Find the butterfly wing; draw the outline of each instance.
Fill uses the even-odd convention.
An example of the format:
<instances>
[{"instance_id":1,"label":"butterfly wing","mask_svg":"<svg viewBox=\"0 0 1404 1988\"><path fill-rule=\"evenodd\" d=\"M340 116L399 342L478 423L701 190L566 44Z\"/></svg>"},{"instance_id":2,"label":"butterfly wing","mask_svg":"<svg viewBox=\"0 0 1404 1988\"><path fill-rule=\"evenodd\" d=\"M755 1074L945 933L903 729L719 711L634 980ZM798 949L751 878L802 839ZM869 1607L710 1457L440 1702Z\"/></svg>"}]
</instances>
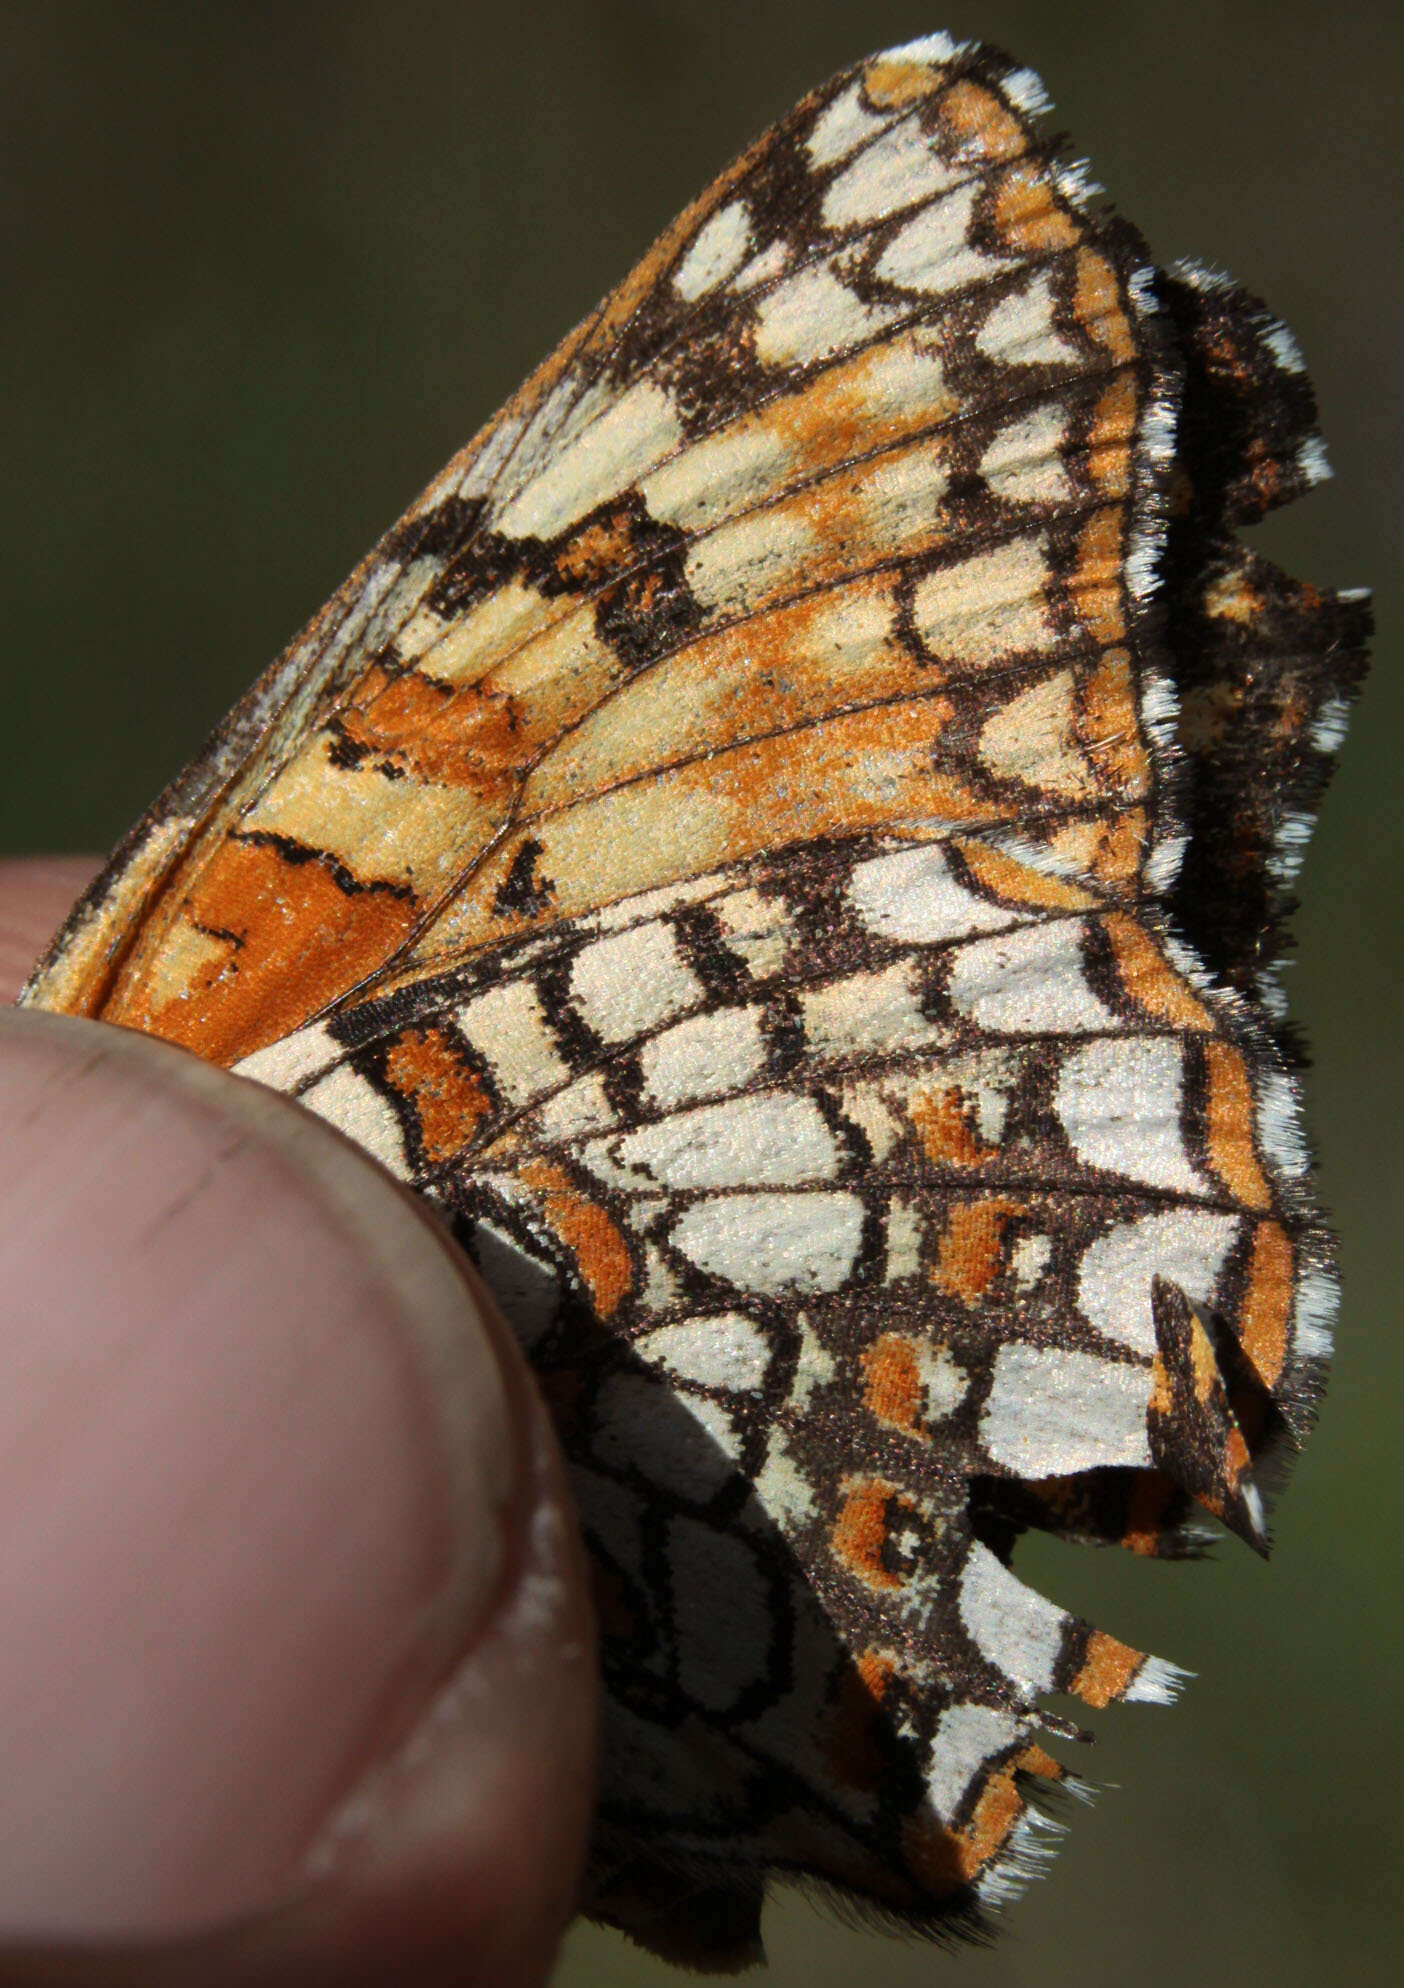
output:
<instances>
[{"instance_id":1,"label":"butterfly wing","mask_svg":"<svg viewBox=\"0 0 1404 1988\"><path fill-rule=\"evenodd\" d=\"M1263 935L1278 914L1281 792L1311 798L1360 641L1359 609L1295 591L1235 547L1230 528L1306 474L1310 418L1275 326L1207 279L1159 277L1037 134L1038 84L996 54L932 37L841 74L745 153L405 516L140 826L65 929L26 998L160 1033L300 1097L434 1199L466 1240L529 1349L562 1430L598 1575L609 1705L592 1908L664 1951L730 1964L753 1948L764 1873L803 1872L921 1923L967 1921L1037 1860L1029 1786L1059 1779L1043 1697L1165 1699L1176 1674L1025 1589L1008 1565L1021 1526L1180 1552L1195 1500L1259 1545L1265 1519L1251 1461L1311 1399L1328 1309L1329 1244L1302 1179L1294 1091L1259 1010Z\"/></svg>"},{"instance_id":2,"label":"butterfly wing","mask_svg":"<svg viewBox=\"0 0 1404 1988\"><path fill-rule=\"evenodd\" d=\"M121 863L125 945L91 958L71 932L43 984L59 996L235 1060L345 998L348 951L364 976L419 975L503 938L769 845L903 819L1003 820L1010 808L971 789L981 705L1005 704L1002 662L1063 652L1077 622L1117 624L1121 569L1150 498L1126 483L1156 389L1112 240L1083 216L1017 106L980 77L989 60L882 58L803 106L730 171L500 419L438 481L252 696ZM1104 799L1072 747L1060 772L1066 804ZM971 512L991 476L1007 500L995 530ZM1115 822L1128 878L1144 816ZM1067 293L1070 333L1054 330L1055 292ZM947 678L962 683L960 722L941 693ZM874 791L860 791L855 761L872 762ZM993 735L984 772L1002 777ZM719 744L742 756L714 769Z\"/></svg>"}]
</instances>

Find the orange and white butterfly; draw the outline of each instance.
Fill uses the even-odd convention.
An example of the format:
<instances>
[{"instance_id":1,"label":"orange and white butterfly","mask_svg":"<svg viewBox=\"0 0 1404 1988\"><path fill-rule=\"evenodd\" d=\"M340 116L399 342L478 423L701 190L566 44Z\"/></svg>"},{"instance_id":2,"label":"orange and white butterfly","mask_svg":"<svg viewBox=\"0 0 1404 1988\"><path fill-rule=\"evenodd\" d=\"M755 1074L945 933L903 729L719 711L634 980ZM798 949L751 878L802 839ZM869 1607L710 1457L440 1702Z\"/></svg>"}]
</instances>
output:
<instances>
[{"instance_id":1,"label":"orange and white butterfly","mask_svg":"<svg viewBox=\"0 0 1404 1988\"><path fill-rule=\"evenodd\" d=\"M803 1873L918 1923L973 1927L1037 1860L1035 1789L1066 1777L1043 1740L1077 1732L1044 1698L1168 1700L1178 1673L1025 1588L1008 1563L1025 1527L1169 1556L1192 1542L1196 1505L1261 1547L1266 1521L1253 1463L1310 1419L1335 1306L1329 1238L1310 1191L1272 969L1284 900L1363 659L1364 605L1296 585L1233 535L1322 474L1311 393L1291 339L1252 298L1195 267L1162 272L1039 133L1040 85L1002 56L936 35L870 59L812 94L719 178L398 523L126 840L29 983L28 1002L141 1027L298 1097L427 1195L468 1246L528 1350L556 1414L596 1571L609 1707L590 1908L662 1950L725 1966L753 1952L766 1874Z\"/></svg>"}]
</instances>

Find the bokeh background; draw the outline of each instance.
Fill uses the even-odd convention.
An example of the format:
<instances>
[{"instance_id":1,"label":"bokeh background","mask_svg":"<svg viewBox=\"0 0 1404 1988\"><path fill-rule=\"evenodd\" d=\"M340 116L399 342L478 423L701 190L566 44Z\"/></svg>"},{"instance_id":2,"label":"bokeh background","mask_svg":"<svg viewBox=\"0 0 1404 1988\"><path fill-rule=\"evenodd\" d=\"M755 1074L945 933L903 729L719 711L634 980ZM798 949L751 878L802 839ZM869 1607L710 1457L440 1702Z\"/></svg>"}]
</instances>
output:
<instances>
[{"instance_id":1,"label":"bokeh background","mask_svg":"<svg viewBox=\"0 0 1404 1988\"><path fill-rule=\"evenodd\" d=\"M808 87L863 52L938 25L998 42L1041 71L1078 146L1162 260L1194 253L1258 288L1300 335L1313 369L1338 480L1257 534L1272 555L1321 583L1374 585L1380 625L1374 673L1305 873L1291 1001L1316 1046L1309 1101L1324 1194L1343 1234L1345 1293L1337 1369L1318 1434L1281 1505L1270 1566L1230 1543L1211 1564L1169 1569L1043 1546L1020 1570L1112 1629L1201 1673L1176 1712L1134 1707L1104 1716L1094 1773L1110 1785L989 1952L937 1952L850 1930L797 1898L775 1904L768 1925L774 1988L958 1983L963 1988L1157 1988L1393 1982L1401 1977L1401 1362L1397 1299L1404 1113L1400 1079L1401 535L1404 530L1400 179L1404 12L1389 4L1014 0L522 0L496 5L86 4L0 7L0 402L4 581L0 852L106 847L421 485L719 166ZM560 1962L560 1988L660 1988L679 1977L607 1933L578 1928Z\"/></svg>"}]
</instances>

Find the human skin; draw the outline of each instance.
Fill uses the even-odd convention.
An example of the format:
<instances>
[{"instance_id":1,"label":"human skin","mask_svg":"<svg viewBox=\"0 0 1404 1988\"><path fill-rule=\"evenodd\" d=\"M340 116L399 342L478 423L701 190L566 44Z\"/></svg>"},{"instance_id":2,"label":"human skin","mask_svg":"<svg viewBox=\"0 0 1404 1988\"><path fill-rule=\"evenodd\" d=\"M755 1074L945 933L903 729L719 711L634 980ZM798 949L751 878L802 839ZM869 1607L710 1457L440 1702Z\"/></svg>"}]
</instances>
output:
<instances>
[{"instance_id":1,"label":"human skin","mask_svg":"<svg viewBox=\"0 0 1404 1988\"><path fill-rule=\"evenodd\" d=\"M475 1983L530 1988L545 1981L575 1896L591 1802L599 1685L582 1557L555 1440L523 1362L466 1260L416 1201L340 1135L275 1095L128 1030L0 1007L0 1529L0 1712L0 1983L249 1984ZM11 1002L27 968L93 866L80 859L0 863L0 1000Z\"/></svg>"}]
</instances>

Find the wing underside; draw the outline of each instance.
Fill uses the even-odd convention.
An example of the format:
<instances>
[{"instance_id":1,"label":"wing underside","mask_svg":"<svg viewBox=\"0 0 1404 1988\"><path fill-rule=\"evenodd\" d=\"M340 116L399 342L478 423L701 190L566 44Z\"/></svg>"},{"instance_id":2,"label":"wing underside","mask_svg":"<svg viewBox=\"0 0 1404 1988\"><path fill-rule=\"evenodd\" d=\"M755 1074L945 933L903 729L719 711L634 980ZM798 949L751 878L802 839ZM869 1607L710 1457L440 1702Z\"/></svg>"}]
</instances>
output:
<instances>
[{"instance_id":1,"label":"wing underside","mask_svg":"<svg viewBox=\"0 0 1404 1988\"><path fill-rule=\"evenodd\" d=\"M1178 1674L1025 1588L1009 1559L1027 1526L1158 1555L1192 1551L1204 1511L1261 1548L1267 1520L1253 1466L1310 1420L1334 1308L1330 1237L1311 1197L1272 967L1296 862L1363 662L1364 606L1296 584L1239 546L1233 532L1322 473L1310 391L1288 337L1251 298L1196 269L1161 274L1038 132L1039 85L996 53L931 37L839 75L743 154L418 501L126 842L31 981L27 1000L149 1029L300 1097L430 1197L472 1251L528 1349L562 1432L597 1573L609 1707L591 1906L663 1952L720 1967L753 1953L767 1871L834 1885L915 1926L969 1928L1039 1861L1035 1791L1067 1777L1046 1743L1077 1731L1047 1700L1169 1699Z\"/></svg>"}]
</instances>

